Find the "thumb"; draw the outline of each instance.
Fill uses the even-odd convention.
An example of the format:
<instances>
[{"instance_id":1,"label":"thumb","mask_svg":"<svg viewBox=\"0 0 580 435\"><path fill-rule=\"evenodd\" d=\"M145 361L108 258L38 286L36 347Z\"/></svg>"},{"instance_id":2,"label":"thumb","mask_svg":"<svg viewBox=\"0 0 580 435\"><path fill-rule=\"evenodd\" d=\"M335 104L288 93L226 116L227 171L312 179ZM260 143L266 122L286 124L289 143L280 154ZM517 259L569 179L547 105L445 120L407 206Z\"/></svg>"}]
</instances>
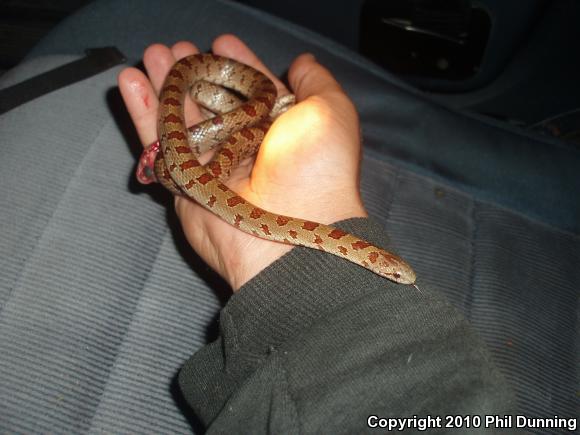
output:
<instances>
[{"instance_id":1,"label":"thumb","mask_svg":"<svg viewBox=\"0 0 580 435\"><path fill-rule=\"evenodd\" d=\"M312 96L317 95L322 97L329 96L338 92L343 93L342 88L329 71L316 61L315 57L312 54L308 53L299 56L292 64L289 70L288 77L290 85L298 101L302 101Z\"/></svg>"}]
</instances>

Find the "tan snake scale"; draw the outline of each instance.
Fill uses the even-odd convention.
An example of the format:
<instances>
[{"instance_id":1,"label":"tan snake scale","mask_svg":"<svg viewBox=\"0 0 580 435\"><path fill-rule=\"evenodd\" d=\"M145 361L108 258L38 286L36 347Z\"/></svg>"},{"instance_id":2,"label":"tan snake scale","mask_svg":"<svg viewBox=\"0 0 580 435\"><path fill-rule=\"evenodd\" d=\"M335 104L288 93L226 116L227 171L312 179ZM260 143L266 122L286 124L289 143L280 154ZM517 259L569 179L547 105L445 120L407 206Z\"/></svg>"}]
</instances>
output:
<instances>
[{"instance_id":1,"label":"tan snake scale","mask_svg":"<svg viewBox=\"0 0 580 435\"><path fill-rule=\"evenodd\" d=\"M238 229L264 239L322 250L355 263L397 283L414 284L416 277L413 269L401 258L351 234L332 226L269 212L248 202L226 186L223 182L240 161L256 152L274 118L294 103L286 97L285 102L277 98L277 91L272 81L259 71L230 59L211 54L196 54L180 60L170 70L161 91L158 124L160 146L144 150L137 174L141 182L147 183L157 180L173 193L186 195ZM199 104L218 115L187 129L183 109L186 94L190 91ZM211 162L204 166L199 163L198 156L205 151L220 146ZM244 96L247 100L238 99L232 92L222 91L223 87L231 89Z\"/></svg>"}]
</instances>

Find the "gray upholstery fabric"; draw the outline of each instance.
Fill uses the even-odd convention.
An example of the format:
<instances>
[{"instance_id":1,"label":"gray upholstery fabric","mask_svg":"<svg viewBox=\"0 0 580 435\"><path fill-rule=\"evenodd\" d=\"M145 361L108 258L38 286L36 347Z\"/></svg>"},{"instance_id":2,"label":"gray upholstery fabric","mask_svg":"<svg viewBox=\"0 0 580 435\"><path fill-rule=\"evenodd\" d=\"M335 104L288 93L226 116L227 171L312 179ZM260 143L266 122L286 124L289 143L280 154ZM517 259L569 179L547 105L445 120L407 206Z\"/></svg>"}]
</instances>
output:
<instances>
[{"instance_id":1,"label":"gray upholstery fabric","mask_svg":"<svg viewBox=\"0 0 580 435\"><path fill-rule=\"evenodd\" d=\"M45 433L97 432L118 433L180 433L197 428L195 418L183 411L174 378L185 360L214 335L214 319L224 299L223 285L184 244L166 194L136 186L132 176L139 147L115 88L118 68L26 104L0 117L0 368L0 432ZM580 253L579 217L570 188L570 172L548 171L536 180L532 177L512 191L493 188L518 174L504 174L505 153L492 151L494 144L546 147L552 145L496 126L490 126L422 100L395 83L335 54L325 54L360 108L367 148L363 162L362 189L369 212L386 226L400 253L416 267L421 282L438 291L445 291L450 300L465 313L491 349L494 358L516 392L520 411L530 416L576 416L578 407L578 297ZM461 173L462 161L453 162L453 171L446 171L420 148L458 144L469 131L477 131L472 144L493 164L493 185L471 182L470 165L477 164L478 154L465 155L465 173ZM71 60L70 56L38 56L22 64L0 80L3 87ZM530 200L536 188L541 198L560 191L562 210L556 211ZM579 154L560 144L552 152L572 166ZM545 156L535 161L532 153L521 157L526 168L545 167ZM301 41L273 61L280 66L301 47ZM405 156L395 152L415 140ZM418 126L416 114L431 113ZM365 94L377 88L382 100ZM438 132L420 138L416 130Z\"/></svg>"},{"instance_id":2,"label":"gray upholstery fabric","mask_svg":"<svg viewBox=\"0 0 580 435\"><path fill-rule=\"evenodd\" d=\"M158 431L183 431L188 427L170 395L170 384L184 360L205 341L206 330L219 305L215 295L192 270L179 253L167 225L165 208L146 195L133 194L127 188L135 160L109 111L105 97L114 85L118 69L18 108L0 118L0 129L3 157L0 161L2 210L1 214L0 295L0 426L4 431L43 432L87 431L92 428L109 432ZM45 66L55 65L63 59L37 59Z\"/></svg>"}]
</instances>

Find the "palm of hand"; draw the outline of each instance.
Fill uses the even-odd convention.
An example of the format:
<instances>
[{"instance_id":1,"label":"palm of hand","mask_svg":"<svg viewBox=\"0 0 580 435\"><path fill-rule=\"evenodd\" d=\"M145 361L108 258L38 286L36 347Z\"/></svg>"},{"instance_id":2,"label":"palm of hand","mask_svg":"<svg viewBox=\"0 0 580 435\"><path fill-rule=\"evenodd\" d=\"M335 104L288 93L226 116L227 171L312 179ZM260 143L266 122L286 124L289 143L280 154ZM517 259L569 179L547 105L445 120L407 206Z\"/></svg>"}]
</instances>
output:
<instances>
[{"instance_id":1,"label":"palm of hand","mask_svg":"<svg viewBox=\"0 0 580 435\"><path fill-rule=\"evenodd\" d=\"M273 212L323 223L331 223L348 217L366 216L359 196L357 183L358 167L358 131L355 111L347 100L331 109L328 99L311 97L300 103L278 118L268 133L256 159L246 162L233 172L226 184L252 204ZM290 247L256 238L240 231L187 200L181 207L180 215L186 235L194 247L206 244L219 246L217 250L230 258L224 259L214 258L214 262L235 262L235 257L242 256L248 261L258 264L270 255L278 257L288 251ZM196 225L199 213L207 214L206 227L201 229ZM337 99L347 98L336 94ZM217 235L207 241L212 234Z\"/></svg>"}]
</instances>

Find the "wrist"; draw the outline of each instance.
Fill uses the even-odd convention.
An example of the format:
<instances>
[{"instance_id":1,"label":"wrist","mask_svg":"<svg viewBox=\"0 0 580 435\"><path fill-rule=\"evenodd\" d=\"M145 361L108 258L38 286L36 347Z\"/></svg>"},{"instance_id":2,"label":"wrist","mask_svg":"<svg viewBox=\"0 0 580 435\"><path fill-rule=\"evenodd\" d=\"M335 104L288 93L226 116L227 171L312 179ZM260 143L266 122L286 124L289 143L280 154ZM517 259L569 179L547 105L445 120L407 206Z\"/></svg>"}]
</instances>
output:
<instances>
[{"instance_id":1,"label":"wrist","mask_svg":"<svg viewBox=\"0 0 580 435\"><path fill-rule=\"evenodd\" d=\"M262 239L258 237L245 234L245 241L238 244L238 249L231 249L231 246L223 251L227 253L227 258L224 263L226 274L225 278L230 285L234 293L236 292L244 285L270 265L290 251L295 245L289 245L278 242ZM314 220L328 224L352 218L365 218L369 216L361 203L361 207L353 205L349 210L342 210L339 214L338 210L325 218L321 217Z\"/></svg>"},{"instance_id":2,"label":"wrist","mask_svg":"<svg viewBox=\"0 0 580 435\"><path fill-rule=\"evenodd\" d=\"M226 274L226 280L230 285L234 293L249 281L274 262L291 250L293 246L263 239L253 236L249 236L251 239L237 250L230 250L228 257L224 262Z\"/></svg>"}]
</instances>

